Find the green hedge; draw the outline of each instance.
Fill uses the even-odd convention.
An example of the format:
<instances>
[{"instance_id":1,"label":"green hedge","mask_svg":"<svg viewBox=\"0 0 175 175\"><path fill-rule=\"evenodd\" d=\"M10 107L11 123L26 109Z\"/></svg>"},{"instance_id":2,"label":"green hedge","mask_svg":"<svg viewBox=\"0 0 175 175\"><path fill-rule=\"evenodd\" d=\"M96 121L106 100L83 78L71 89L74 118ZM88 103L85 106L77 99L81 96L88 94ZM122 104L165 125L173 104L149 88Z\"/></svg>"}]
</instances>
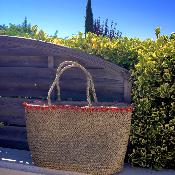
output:
<instances>
[{"instance_id":1,"label":"green hedge","mask_svg":"<svg viewBox=\"0 0 175 175\"><path fill-rule=\"evenodd\" d=\"M137 165L141 166L154 168L158 169L164 167L168 167L175 168L175 40L170 40L167 36L163 36L154 42L149 40L142 42L142 49L138 50L138 58L139 62L135 66L132 73L133 84L132 91L132 95L135 108L133 115L131 140L132 146L132 152L130 156L130 161L133 165Z\"/></svg>"},{"instance_id":2,"label":"green hedge","mask_svg":"<svg viewBox=\"0 0 175 175\"><path fill-rule=\"evenodd\" d=\"M126 37L120 38L116 38L110 39L106 37L100 36L94 35L96 34L90 33L86 34L86 39L82 33L79 33L79 34L68 39L63 40L62 39L60 43L66 46L73 48L79 49L88 53L96 55L101 57L107 60L117 64L129 70L129 69L133 68L134 65L137 61L137 55L138 57L137 51L141 46L142 42L138 39L131 39Z\"/></svg>"}]
</instances>

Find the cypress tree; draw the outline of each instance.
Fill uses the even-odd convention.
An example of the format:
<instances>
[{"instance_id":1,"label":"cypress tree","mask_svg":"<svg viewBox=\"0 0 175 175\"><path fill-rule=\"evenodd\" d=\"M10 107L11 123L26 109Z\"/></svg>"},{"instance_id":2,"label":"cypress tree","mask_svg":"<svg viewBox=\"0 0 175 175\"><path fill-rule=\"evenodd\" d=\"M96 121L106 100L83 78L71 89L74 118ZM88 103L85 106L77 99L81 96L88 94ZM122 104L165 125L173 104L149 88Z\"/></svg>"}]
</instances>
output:
<instances>
[{"instance_id":1,"label":"cypress tree","mask_svg":"<svg viewBox=\"0 0 175 175\"><path fill-rule=\"evenodd\" d=\"M88 0L87 3L86 10L85 25L85 34L89 32L93 32L93 15L91 5L91 0Z\"/></svg>"}]
</instances>

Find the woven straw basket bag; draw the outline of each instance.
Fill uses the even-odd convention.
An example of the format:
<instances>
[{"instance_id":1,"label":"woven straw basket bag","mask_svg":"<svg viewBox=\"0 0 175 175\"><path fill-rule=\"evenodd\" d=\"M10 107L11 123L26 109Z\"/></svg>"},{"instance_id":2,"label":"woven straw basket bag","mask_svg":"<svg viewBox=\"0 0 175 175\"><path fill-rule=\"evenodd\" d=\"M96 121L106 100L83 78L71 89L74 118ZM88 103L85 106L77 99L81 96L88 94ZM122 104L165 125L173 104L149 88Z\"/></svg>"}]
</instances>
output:
<instances>
[{"instance_id":1,"label":"woven straw basket bag","mask_svg":"<svg viewBox=\"0 0 175 175\"><path fill-rule=\"evenodd\" d=\"M93 82L92 77L88 71L82 66L76 62L68 61L61 63L57 70L56 77L48 92L48 104L32 104L24 103L26 115L26 122L28 142L32 155L33 160L36 165L43 167L72 171L75 171L90 174L112 174L118 172L122 169L128 141L130 129L132 108L131 107L125 106L120 107L114 106L98 106L97 99ZM59 79L63 72L73 67L80 68L85 74L87 78L87 98L88 106L81 106L65 105L51 104L50 95L56 85L58 92L58 98L60 101L60 94ZM92 105L90 95L90 91L92 94L96 105Z\"/></svg>"}]
</instances>

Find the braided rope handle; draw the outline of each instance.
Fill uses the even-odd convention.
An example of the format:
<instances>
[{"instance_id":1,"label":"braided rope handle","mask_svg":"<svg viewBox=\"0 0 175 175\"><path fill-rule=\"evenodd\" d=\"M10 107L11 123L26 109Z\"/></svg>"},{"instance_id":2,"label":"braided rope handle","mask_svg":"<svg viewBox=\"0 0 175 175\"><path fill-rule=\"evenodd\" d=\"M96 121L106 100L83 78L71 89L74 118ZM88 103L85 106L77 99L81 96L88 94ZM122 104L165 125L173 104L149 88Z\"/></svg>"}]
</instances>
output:
<instances>
[{"instance_id":1,"label":"braided rope handle","mask_svg":"<svg viewBox=\"0 0 175 175\"><path fill-rule=\"evenodd\" d=\"M57 69L56 73L56 77L57 77L57 76L61 70L63 67L64 69L64 66L72 64L77 64L77 62L73 61L65 61L61 63ZM58 93L57 96L58 94L58 101L61 101L60 92L60 90L59 81L56 81L56 85ZM55 78L55 79L56 79L57 78Z\"/></svg>"},{"instance_id":2,"label":"braided rope handle","mask_svg":"<svg viewBox=\"0 0 175 175\"><path fill-rule=\"evenodd\" d=\"M88 73L88 75L89 76L91 81L89 82L91 83L90 86L92 89L91 88L94 97L94 101L97 102L97 99L94 85L91 74L81 65L78 63L74 61L65 61L61 63L56 72L56 75L61 71L62 67L68 65L72 64L76 65L83 70L87 72L84 73L87 73L86 76L87 76ZM56 81L56 83L58 94L58 101L61 101L60 92L60 90L59 81Z\"/></svg>"},{"instance_id":3,"label":"braided rope handle","mask_svg":"<svg viewBox=\"0 0 175 175\"><path fill-rule=\"evenodd\" d=\"M57 93L58 101L61 101L60 90L59 82L56 80L57 78L57 76L61 70L64 66L69 65L77 62L71 61L65 61L61 63L60 64L56 71L56 76L55 80L54 80L56 83L57 90L58 94Z\"/></svg>"},{"instance_id":4,"label":"braided rope handle","mask_svg":"<svg viewBox=\"0 0 175 175\"><path fill-rule=\"evenodd\" d=\"M57 67L56 76L58 74L63 67L64 66L72 64L79 64L77 62L73 61L65 61L61 63L60 64L58 68Z\"/></svg>"},{"instance_id":5,"label":"braided rope handle","mask_svg":"<svg viewBox=\"0 0 175 175\"><path fill-rule=\"evenodd\" d=\"M60 84L59 86L60 77L64 72L65 71L71 68L75 68L75 67L79 68L85 73L87 80L87 87L86 91L87 95L87 101L89 106L92 106L92 103L90 97L90 89L92 92L92 94L95 102L97 102L97 99L94 85L91 74L81 65L79 63L71 61L66 61L62 63L61 63L57 70L56 75L56 77L50 88L48 92L48 98L47 96L48 102L48 104L51 105L51 101L50 99L51 93L53 90L56 84L58 92L58 98L59 102L61 100L60 95ZM66 67L62 68L64 66ZM68 65L66 66L64 65Z\"/></svg>"},{"instance_id":6,"label":"braided rope handle","mask_svg":"<svg viewBox=\"0 0 175 175\"><path fill-rule=\"evenodd\" d=\"M88 79L89 77L90 82L89 80L90 85L89 86L89 90L91 89L93 94L94 100L96 103L97 101L97 99L94 85L91 74L81 65L79 63L72 61L66 61L62 63L61 63L58 69L57 68L57 72L56 75L57 73L57 77L62 68L62 66L65 66L67 64L68 65L72 64L70 65L76 65L72 67L76 67L79 68L83 71L84 71L85 74ZM60 92L59 78L60 79L59 77L56 82L56 84L58 92L58 101L61 101ZM89 93L89 91L87 92Z\"/></svg>"}]
</instances>

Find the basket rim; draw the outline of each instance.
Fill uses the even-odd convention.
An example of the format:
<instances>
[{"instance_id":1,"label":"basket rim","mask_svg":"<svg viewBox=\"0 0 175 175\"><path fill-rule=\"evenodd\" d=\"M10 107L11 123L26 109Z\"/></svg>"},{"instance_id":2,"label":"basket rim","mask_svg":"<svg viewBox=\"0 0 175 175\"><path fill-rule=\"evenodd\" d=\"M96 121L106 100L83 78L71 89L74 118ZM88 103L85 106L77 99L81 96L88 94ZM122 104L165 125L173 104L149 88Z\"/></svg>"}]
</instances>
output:
<instances>
[{"instance_id":1,"label":"basket rim","mask_svg":"<svg viewBox=\"0 0 175 175\"><path fill-rule=\"evenodd\" d=\"M54 105L42 104L38 104L23 102L22 106L26 109L33 110L59 110L57 109L62 110L71 110L78 111L83 112L81 111L88 112L96 112L94 111L101 112L105 112L109 111L116 112L131 112L133 111L133 107L131 105L126 107L110 106L90 106L92 107L86 106L82 106L66 105Z\"/></svg>"}]
</instances>

